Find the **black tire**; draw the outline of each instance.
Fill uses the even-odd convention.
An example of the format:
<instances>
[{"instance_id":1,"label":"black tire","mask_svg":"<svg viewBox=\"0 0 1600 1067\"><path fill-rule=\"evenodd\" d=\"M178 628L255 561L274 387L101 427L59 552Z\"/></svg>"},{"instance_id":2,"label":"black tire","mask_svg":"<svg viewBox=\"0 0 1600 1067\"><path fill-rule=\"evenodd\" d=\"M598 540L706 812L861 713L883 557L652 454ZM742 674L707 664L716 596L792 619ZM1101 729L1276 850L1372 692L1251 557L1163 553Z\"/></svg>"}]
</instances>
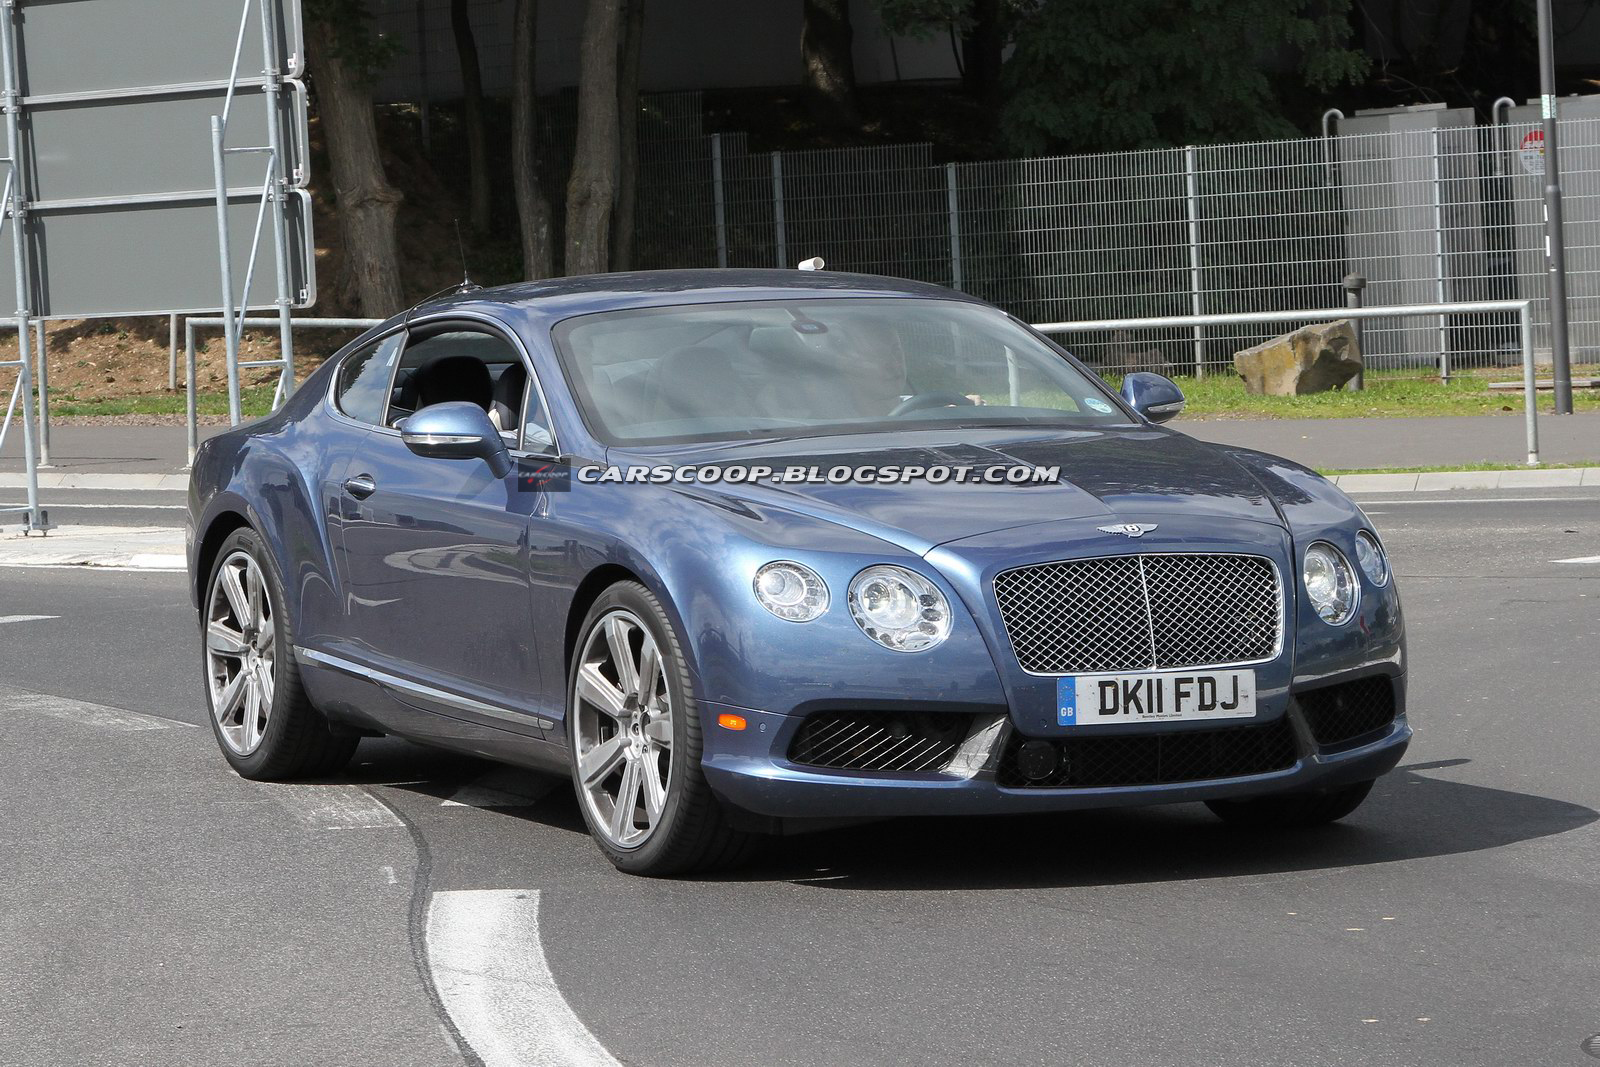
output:
<instances>
[{"instance_id":1,"label":"black tire","mask_svg":"<svg viewBox=\"0 0 1600 1067\"><path fill-rule=\"evenodd\" d=\"M1366 781L1325 792L1275 795L1207 801L1207 805L1214 814L1230 824L1260 828L1289 828L1322 825L1342 819L1356 810L1369 794L1374 783Z\"/></svg>"},{"instance_id":2,"label":"black tire","mask_svg":"<svg viewBox=\"0 0 1600 1067\"><path fill-rule=\"evenodd\" d=\"M566 728L569 760L579 808L598 848L619 871L646 876L665 876L730 868L748 859L760 837L731 827L726 810L705 781L701 761L703 748L700 710L678 636L656 597L644 585L626 580L606 589L589 609L579 632L568 674ZM643 623L661 656L661 671L670 699L672 746L667 758L669 770L660 817L642 843L632 847L619 847L598 822L579 772L579 722L576 683L585 652L600 623L620 610L630 613Z\"/></svg>"},{"instance_id":3,"label":"black tire","mask_svg":"<svg viewBox=\"0 0 1600 1067\"><path fill-rule=\"evenodd\" d=\"M273 559L254 530L243 527L230 535L219 550L203 591L200 624L208 718L222 754L235 771L247 779L269 781L328 776L346 766L358 744L359 736L334 729L307 697L293 652L294 638L281 578ZM226 739L214 703L207 629L221 568L240 553L248 554L260 571L273 622L273 690L265 725L254 750L241 755Z\"/></svg>"}]
</instances>

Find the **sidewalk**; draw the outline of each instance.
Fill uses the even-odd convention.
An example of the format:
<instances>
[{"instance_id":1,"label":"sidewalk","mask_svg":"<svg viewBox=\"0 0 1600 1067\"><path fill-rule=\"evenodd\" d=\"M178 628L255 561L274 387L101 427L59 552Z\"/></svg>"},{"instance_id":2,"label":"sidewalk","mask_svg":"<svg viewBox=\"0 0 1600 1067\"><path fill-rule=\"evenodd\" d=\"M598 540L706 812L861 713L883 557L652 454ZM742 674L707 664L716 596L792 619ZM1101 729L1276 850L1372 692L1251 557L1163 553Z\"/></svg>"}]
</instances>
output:
<instances>
[{"instance_id":1,"label":"sidewalk","mask_svg":"<svg viewBox=\"0 0 1600 1067\"><path fill-rule=\"evenodd\" d=\"M1202 419L1181 417L1170 425L1200 440L1259 449L1320 469L1358 469L1450 466L1494 463L1521 467L1526 461L1525 428L1521 414L1371 419ZM41 470L41 488L181 488L186 485L184 426L76 425L53 427L51 468ZM1545 463L1600 465L1600 411L1564 416L1539 417L1541 457ZM0 474L22 472L20 435L14 426L0 461ZM201 427L202 439L221 431L219 427ZM163 482L128 475L174 476Z\"/></svg>"},{"instance_id":2,"label":"sidewalk","mask_svg":"<svg viewBox=\"0 0 1600 1067\"><path fill-rule=\"evenodd\" d=\"M81 566L136 570L183 571L186 567L185 531L181 528L150 528L73 525L60 527L46 535L23 536L13 525L0 535L0 567L52 567Z\"/></svg>"}]
</instances>

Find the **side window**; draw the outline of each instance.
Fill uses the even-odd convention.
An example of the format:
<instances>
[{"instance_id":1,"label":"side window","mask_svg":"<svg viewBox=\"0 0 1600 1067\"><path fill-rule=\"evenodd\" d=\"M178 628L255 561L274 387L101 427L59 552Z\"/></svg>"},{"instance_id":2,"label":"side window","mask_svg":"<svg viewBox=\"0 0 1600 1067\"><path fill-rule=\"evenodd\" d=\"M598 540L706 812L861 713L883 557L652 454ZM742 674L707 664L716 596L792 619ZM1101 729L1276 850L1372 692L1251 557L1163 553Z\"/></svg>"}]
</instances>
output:
<instances>
[{"instance_id":1,"label":"side window","mask_svg":"<svg viewBox=\"0 0 1600 1067\"><path fill-rule=\"evenodd\" d=\"M397 333L366 346L347 357L340 368L334 401L339 410L350 418L377 425L381 422L395 360L404 340L404 333Z\"/></svg>"},{"instance_id":2,"label":"side window","mask_svg":"<svg viewBox=\"0 0 1600 1067\"><path fill-rule=\"evenodd\" d=\"M416 411L433 404L451 401L465 401L477 404L494 418L495 404L502 399L502 392L515 394L513 417L502 425L515 431L514 414L520 411L521 391L510 379L502 381L502 374L509 365L521 366L520 356L510 342L496 333L457 327L428 332L416 329L404 349L394 381L386 423L391 426Z\"/></svg>"}]
</instances>

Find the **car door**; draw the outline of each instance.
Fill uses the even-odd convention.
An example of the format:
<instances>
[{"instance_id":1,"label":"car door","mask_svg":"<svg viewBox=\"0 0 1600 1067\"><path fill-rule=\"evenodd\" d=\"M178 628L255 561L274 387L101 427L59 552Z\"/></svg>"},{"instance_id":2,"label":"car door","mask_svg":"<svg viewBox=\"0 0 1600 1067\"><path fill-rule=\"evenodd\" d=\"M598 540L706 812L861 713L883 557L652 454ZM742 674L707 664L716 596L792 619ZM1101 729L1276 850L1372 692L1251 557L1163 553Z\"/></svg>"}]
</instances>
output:
<instances>
[{"instance_id":1,"label":"car door","mask_svg":"<svg viewBox=\"0 0 1600 1067\"><path fill-rule=\"evenodd\" d=\"M396 698L427 711L484 723L538 731L543 720L537 713L538 682L528 578L528 519L538 495L522 492L515 467L505 478L496 477L484 462L416 456L405 445L393 424L428 403L466 399L491 407L494 380L510 366L527 366L520 345L505 333L482 323L448 322L413 326L399 363L385 424L371 431L343 486L355 516L344 524L344 557L348 625L352 642Z\"/></svg>"}]
</instances>

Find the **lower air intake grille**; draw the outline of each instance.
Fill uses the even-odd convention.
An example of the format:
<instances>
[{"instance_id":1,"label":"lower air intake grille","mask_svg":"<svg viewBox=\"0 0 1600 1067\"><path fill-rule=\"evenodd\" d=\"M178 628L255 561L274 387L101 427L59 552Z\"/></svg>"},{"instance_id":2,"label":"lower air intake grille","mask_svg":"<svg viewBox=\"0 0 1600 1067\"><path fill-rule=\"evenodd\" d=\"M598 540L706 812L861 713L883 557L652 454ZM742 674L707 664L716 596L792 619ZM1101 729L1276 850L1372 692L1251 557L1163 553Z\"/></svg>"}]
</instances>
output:
<instances>
[{"instance_id":1,"label":"lower air intake grille","mask_svg":"<svg viewBox=\"0 0 1600 1067\"><path fill-rule=\"evenodd\" d=\"M1313 736L1320 746L1342 743L1383 729L1392 723L1396 714L1394 686L1388 677L1379 675L1295 694Z\"/></svg>"},{"instance_id":2,"label":"lower air intake grille","mask_svg":"<svg viewBox=\"0 0 1600 1067\"><path fill-rule=\"evenodd\" d=\"M955 754L971 726L972 716L964 714L842 711L817 713L804 720L790 747L790 761L799 764L830 769L871 771L932 772L943 768Z\"/></svg>"},{"instance_id":3,"label":"lower air intake grille","mask_svg":"<svg viewBox=\"0 0 1600 1067\"><path fill-rule=\"evenodd\" d=\"M1294 765L1297 754L1291 725L1285 717L1269 724L1163 733L1143 733L1055 740L1056 766L1047 777L1029 780L1018 770L1017 750L1029 739L1013 734L1001 758L997 774L999 784L1004 787L1058 789L1147 785L1240 777L1287 769Z\"/></svg>"}]
</instances>

